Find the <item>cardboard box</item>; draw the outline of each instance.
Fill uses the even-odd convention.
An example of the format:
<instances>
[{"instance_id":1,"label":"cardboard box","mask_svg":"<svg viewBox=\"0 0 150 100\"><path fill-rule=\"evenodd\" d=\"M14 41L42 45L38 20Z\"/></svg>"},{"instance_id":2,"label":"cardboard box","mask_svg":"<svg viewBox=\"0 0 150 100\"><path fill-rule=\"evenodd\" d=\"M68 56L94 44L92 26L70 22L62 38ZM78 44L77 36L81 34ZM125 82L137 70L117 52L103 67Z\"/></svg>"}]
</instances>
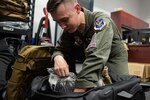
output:
<instances>
[{"instance_id":1,"label":"cardboard box","mask_svg":"<svg viewBox=\"0 0 150 100\"><path fill-rule=\"evenodd\" d=\"M129 74L131 75L135 75L140 77L142 81L144 81L145 82L150 80L150 64L142 63L137 63L129 62L128 64Z\"/></svg>"}]
</instances>

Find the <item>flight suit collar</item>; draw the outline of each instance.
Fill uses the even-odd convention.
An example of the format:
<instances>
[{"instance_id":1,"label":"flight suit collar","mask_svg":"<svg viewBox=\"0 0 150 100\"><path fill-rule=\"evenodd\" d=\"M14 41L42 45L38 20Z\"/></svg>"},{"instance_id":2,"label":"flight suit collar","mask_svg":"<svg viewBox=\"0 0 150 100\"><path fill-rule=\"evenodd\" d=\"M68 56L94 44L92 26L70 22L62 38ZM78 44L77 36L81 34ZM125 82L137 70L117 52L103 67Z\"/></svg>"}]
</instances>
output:
<instances>
[{"instance_id":1,"label":"flight suit collar","mask_svg":"<svg viewBox=\"0 0 150 100\"><path fill-rule=\"evenodd\" d=\"M81 11L83 11L85 18L85 28L83 32L81 31L80 31L83 36L85 36L85 35L90 27L92 23L92 19L91 21L92 17L92 15L90 11L83 7L82 6Z\"/></svg>"}]
</instances>

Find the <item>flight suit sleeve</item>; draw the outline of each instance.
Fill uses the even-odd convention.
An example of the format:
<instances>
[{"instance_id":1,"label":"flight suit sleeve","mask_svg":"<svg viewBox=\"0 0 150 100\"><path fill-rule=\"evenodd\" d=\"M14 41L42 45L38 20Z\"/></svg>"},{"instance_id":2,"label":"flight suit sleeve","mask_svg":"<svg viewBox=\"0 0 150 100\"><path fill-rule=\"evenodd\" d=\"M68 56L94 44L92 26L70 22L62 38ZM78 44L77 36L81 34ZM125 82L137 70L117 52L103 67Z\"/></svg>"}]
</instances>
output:
<instances>
[{"instance_id":1,"label":"flight suit sleeve","mask_svg":"<svg viewBox=\"0 0 150 100\"><path fill-rule=\"evenodd\" d=\"M83 68L79 73L77 77L76 84L75 83L76 88L90 88L97 87L97 84L98 80L102 78L101 73L101 72L107 61L109 57L111 49L112 42L114 33L113 31L112 24L109 18L104 18L101 20L105 23L104 24L101 28L102 29L97 30L93 36L92 37L91 41L87 47L85 51L85 54L86 58L83 64Z\"/></svg>"}]
</instances>

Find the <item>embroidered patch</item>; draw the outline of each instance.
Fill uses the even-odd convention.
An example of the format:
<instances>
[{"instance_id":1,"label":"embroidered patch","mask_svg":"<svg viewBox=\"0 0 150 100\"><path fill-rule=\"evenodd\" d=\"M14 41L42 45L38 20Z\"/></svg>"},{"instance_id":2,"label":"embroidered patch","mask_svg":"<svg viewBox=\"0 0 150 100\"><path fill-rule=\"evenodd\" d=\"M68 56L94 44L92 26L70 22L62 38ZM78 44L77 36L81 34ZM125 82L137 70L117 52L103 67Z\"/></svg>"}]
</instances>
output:
<instances>
[{"instance_id":1,"label":"embroidered patch","mask_svg":"<svg viewBox=\"0 0 150 100\"><path fill-rule=\"evenodd\" d=\"M79 45L83 44L83 42L79 36L75 36L74 39L75 37L75 45L77 46L81 46Z\"/></svg>"},{"instance_id":2,"label":"embroidered patch","mask_svg":"<svg viewBox=\"0 0 150 100\"><path fill-rule=\"evenodd\" d=\"M94 29L97 30L102 30L106 24L102 18L100 19L95 21L95 24Z\"/></svg>"}]
</instances>

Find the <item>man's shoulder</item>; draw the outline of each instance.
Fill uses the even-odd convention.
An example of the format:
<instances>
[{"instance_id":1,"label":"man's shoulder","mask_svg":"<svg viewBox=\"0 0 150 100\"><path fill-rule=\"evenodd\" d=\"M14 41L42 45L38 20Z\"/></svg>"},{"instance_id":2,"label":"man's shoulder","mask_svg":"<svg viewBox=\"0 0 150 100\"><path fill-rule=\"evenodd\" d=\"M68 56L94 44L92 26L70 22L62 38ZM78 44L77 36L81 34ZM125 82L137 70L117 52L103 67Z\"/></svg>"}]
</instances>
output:
<instances>
[{"instance_id":1,"label":"man's shoulder","mask_svg":"<svg viewBox=\"0 0 150 100\"><path fill-rule=\"evenodd\" d=\"M106 26L111 22L110 18L111 19L109 15L101 11L95 11L94 13L93 11L94 25L94 30L101 30L105 28L105 26Z\"/></svg>"},{"instance_id":2,"label":"man's shoulder","mask_svg":"<svg viewBox=\"0 0 150 100\"><path fill-rule=\"evenodd\" d=\"M98 17L103 18L110 18L110 17L107 13L100 11L94 11L93 13L92 11L92 15L96 18L100 18Z\"/></svg>"}]
</instances>

